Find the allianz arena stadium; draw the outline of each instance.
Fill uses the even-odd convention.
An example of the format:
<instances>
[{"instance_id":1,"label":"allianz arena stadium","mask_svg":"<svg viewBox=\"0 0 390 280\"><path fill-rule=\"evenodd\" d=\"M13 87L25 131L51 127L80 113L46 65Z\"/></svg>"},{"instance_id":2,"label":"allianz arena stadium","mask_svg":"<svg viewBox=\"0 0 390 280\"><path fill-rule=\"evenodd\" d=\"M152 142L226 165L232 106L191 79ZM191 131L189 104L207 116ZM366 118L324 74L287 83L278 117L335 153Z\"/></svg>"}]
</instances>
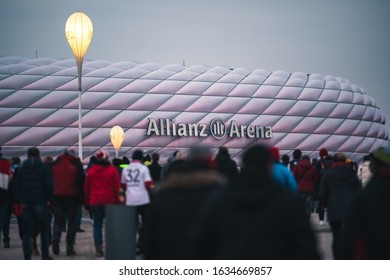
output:
<instances>
[{"instance_id":1,"label":"allianz arena stadium","mask_svg":"<svg viewBox=\"0 0 390 280\"><path fill-rule=\"evenodd\" d=\"M132 149L139 148L149 152L159 152L163 159L176 150L186 150L197 145L207 146L215 150L224 145L238 162L243 150L257 142L279 147L281 154L291 154L294 149L298 148L311 157L317 157L319 149L325 147L331 152L345 152L350 159L358 161L366 154L383 145L390 137L385 125L385 117L373 99L360 87L342 78L317 74L289 73L284 71L250 70L243 68L209 67L197 65L187 67L175 64L163 66L151 63L113 62L99 61L84 61L82 81L82 113L84 162L99 149L105 147L113 158L115 151L110 141L110 129L117 125L122 127L125 133L124 141L119 151L119 157L130 156ZM70 146L78 150L78 85L75 59L69 59L0 57L0 143L5 157L25 156L28 148L35 146L41 150L41 155L55 157Z\"/></svg>"}]
</instances>

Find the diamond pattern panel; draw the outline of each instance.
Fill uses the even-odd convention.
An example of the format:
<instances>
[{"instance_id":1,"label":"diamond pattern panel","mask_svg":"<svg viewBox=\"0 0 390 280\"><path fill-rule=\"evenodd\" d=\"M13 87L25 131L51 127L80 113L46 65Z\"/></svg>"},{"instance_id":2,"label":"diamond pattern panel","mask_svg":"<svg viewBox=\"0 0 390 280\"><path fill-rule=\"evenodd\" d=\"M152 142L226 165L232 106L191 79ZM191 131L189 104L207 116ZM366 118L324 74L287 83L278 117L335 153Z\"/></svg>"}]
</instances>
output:
<instances>
[{"instance_id":1,"label":"diamond pattern panel","mask_svg":"<svg viewBox=\"0 0 390 280\"><path fill-rule=\"evenodd\" d=\"M125 138L118 156L123 156L139 147L147 151L158 151L164 159L176 150L184 151L195 145L204 144L216 150L223 145L229 148L232 155L238 162L243 149L260 142L278 146L283 153L291 153L293 149L300 148L306 154L317 157L319 148L326 147L330 152L343 151L353 160L360 160L362 156L388 141L389 133L385 126L385 116L376 103L362 88L342 78L329 75L296 73L258 69L252 71L244 68L209 67L198 65L186 67L174 64L163 66L151 63L144 64L129 62L112 63L107 61L84 61L82 84L83 88L82 103L83 140L85 160L101 147L107 148L113 157L114 150L110 142L109 131L114 125L120 125L125 130ZM68 147L78 148L78 110L77 71L73 59L58 60L49 58L31 59L16 57L0 57L0 141L5 157L24 156L28 147L35 146L39 147L43 156L56 156ZM206 137L147 136L146 132L150 119L171 119L176 125L195 124L207 124ZM235 123L240 133L250 132L239 137L216 139L211 135L209 124L215 117L223 120L227 126ZM256 127L263 129L269 125L272 129L272 139L261 139L252 137Z\"/></svg>"}]
</instances>

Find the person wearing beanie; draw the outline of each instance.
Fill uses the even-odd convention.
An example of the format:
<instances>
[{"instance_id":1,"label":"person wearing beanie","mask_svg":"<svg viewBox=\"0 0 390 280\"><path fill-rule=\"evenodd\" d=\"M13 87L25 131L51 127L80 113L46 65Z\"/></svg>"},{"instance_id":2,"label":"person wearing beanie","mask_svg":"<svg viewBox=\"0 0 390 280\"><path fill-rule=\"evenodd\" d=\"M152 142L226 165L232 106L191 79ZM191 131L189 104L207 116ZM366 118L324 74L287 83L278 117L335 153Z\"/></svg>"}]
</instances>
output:
<instances>
[{"instance_id":1,"label":"person wearing beanie","mask_svg":"<svg viewBox=\"0 0 390 280\"><path fill-rule=\"evenodd\" d=\"M390 260L390 224L387 222L390 215L390 188L389 184L390 180L390 145L388 144L374 151L370 166L373 175L363 191L356 196L350 206L345 224L342 244L341 257L344 259L357 259L386 260Z\"/></svg>"},{"instance_id":2,"label":"person wearing beanie","mask_svg":"<svg viewBox=\"0 0 390 280\"><path fill-rule=\"evenodd\" d=\"M332 232L333 237L332 250L334 259L339 259L341 258L340 254L341 236L347 213L347 210L353 196L360 192L362 188L360 182L355 173L346 163L347 158L345 154L341 153L335 153L333 157L334 161L331 168L325 173L323 175L321 179L319 197L320 201L327 209L327 216Z\"/></svg>"},{"instance_id":3,"label":"person wearing beanie","mask_svg":"<svg viewBox=\"0 0 390 280\"><path fill-rule=\"evenodd\" d=\"M297 183L293 175L289 169L283 164L280 161L280 153L278 148L276 147L271 147L270 150L271 157L273 162L272 167L272 178L275 182L275 183L281 187L288 189L294 192L298 192L298 188Z\"/></svg>"},{"instance_id":4,"label":"person wearing beanie","mask_svg":"<svg viewBox=\"0 0 390 280\"><path fill-rule=\"evenodd\" d=\"M105 205L110 205L120 203L121 186L120 182L120 178L117 170L109 161L108 153L102 149L96 152L96 161L88 170L86 175L84 187L85 199L85 207L91 211L94 223L93 226L93 236L96 253L96 257L101 257L104 255L103 248L103 240L102 231L105 214Z\"/></svg>"}]
</instances>

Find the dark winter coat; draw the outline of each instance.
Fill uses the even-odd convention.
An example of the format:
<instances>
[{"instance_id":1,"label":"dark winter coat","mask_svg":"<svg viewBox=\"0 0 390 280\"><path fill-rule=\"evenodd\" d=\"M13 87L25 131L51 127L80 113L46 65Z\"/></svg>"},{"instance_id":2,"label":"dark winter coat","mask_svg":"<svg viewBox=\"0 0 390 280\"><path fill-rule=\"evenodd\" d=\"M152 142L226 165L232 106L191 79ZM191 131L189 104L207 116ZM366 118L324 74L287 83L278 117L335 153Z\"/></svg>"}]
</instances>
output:
<instances>
[{"instance_id":1,"label":"dark winter coat","mask_svg":"<svg viewBox=\"0 0 390 280\"><path fill-rule=\"evenodd\" d=\"M232 181L238 174L238 169L235 161L231 159L232 158L228 155L224 154L218 154L215 159L215 162L217 170L227 178Z\"/></svg>"},{"instance_id":2,"label":"dark winter coat","mask_svg":"<svg viewBox=\"0 0 390 280\"><path fill-rule=\"evenodd\" d=\"M198 227L194 232L193 243L194 259L229 259L233 260L256 259L318 259L319 255L317 250L315 237L306 215L304 206L298 195L279 187L269 178L256 174L248 174L244 171L235 184L220 192L209 204Z\"/></svg>"},{"instance_id":3,"label":"dark winter coat","mask_svg":"<svg viewBox=\"0 0 390 280\"><path fill-rule=\"evenodd\" d=\"M162 166L157 162L152 162L148 167L150 171L150 174L154 183L155 183L159 182L161 176Z\"/></svg>"},{"instance_id":4,"label":"dark winter coat","mask_svg":"<svg viewBox=\"0 0 390 280\"><path fill-rule=\"evenodd\" d=\"M301 159L296 165L293 170L293 174L298 184L298 191L301 192L309 192L313 193L317 191L317 187L319 183L320 174L316 167L311 164L309 160L305 159Z\"/></svg>"},{"instance_id":5,"label":"dark winter coat","mask_svg":"<svg viewBox=\"0 0 390 280\"><path fill-rule=\"evenodd\" d=\"M20 196L20 200L22 204L45 204L50 201L51 201L53 193L53 180L52 175L48 166L43 163L40 159L36 158L29 158L22 163L22 165L16 170L18 170L15 174L16 177L15 180L16 187Z\"/></svg>"},{"instance_id":6,"label":"dark winter coat","mask_svg":"<svg viewBox=\"0 0 390 280\"><path fill-rule=\"evenodd\" d=\"M388 221L390 214L390 189L389 185L390 179L390 168L387 173L383 175L375 174L371 181L367 185L365 189L356 197L351 205L345 224L342 242L342 258L347 259L375 259L390 260L390 224Z\"/></svg>"},{"instance_id":7,"label":"dark winter coat","mask_svg":"<svg viewBox=\"0 0 390 280\"><path fill-rule=\"evenodd\" d=\"M361 185L356 174L351 168L344 164L334 164L328 171L323 174L320 185L320 199L327 210L329 221L344 221L346 217L347 208L353 197L355 195L361 190Z\"/></svg>"},{"instance_id":8,"label":"dark winter coat","mask_svg":"<svg viewBox=\"0 0 390 280\"><path fill-rule=\"evenodd\" d=\"M164 182L161 188L154 196L148 214L147 225L148 239L146 254L146 259L190 259L189 246L189 232L197 219L200 211L205 202L213 191L226 183L225 179L218 173L206 170L202 170L189 173L180 173L170 174Z\"/></svg>"}]
</instances>

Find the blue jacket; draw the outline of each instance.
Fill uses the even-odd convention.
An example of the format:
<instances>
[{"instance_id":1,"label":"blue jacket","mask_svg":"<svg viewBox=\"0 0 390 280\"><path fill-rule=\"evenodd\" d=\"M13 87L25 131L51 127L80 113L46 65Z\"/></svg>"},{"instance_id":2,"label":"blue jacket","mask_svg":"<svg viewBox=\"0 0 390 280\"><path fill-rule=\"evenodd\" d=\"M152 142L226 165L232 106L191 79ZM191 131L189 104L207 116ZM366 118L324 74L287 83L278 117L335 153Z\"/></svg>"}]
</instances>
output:
<instances>
[{"instance_id":1,"label":"blue jacket","mask_svg":"<svg viewBox=\"0 0 390 280\"><path fill-rule=\"evenodd\" d=\"M295 179L290 171L287 167L280 163L274 163L273 165L272 174L272 178L276 183L282 187L294 191L292 192L296 192L298 191L298 187Z\"/></svg>"}]
</instances>

